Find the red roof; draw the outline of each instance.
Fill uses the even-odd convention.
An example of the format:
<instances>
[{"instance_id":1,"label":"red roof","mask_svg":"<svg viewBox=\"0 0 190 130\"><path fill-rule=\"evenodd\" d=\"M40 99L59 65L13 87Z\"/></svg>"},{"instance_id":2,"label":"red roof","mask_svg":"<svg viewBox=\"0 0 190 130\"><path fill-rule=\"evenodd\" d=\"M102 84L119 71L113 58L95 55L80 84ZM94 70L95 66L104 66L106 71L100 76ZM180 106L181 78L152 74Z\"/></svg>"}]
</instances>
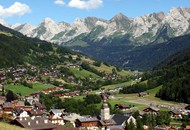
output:
<instances>
[{"instance_id":1,"label":"red roof","mask_svg":"<svg viewBox=\"0 0 190 130\"><path fill-rule=\"evenodd\" d=\"M59 94L54 94L55 97L61 97L63 95Z\"/></svg>"},{"instance_id":2,"label":"red roof","mask_svg":"<svg viewBox=\"0 0 190 130\"><path fill-rule=\"evenodd\" d=\"M190 130L190 125L188 125L187 127L186 125L186 130Z\"/></svg>"},{"instance_id":3,"label":"red roof","mask_svg":"<svg viewBox=\"0 0 190 130\"><path fill-rule=\"evenodd\" d=\"M45 109L46 108L44 104L39 103L35 103L34 106L39 108L40 109Z\"/></svg>"}]
</instances>

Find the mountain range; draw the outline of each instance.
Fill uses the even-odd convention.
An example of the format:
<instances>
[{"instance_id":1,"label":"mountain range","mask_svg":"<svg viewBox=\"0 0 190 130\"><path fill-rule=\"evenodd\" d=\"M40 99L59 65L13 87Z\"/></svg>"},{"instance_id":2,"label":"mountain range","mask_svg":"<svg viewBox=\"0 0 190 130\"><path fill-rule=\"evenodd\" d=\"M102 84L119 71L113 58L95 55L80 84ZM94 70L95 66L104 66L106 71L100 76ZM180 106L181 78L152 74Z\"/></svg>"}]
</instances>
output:
<instances>
[{"instance_id":1,"label":"mountain range","mask_svg":"<svg viewBox=\"0 0 190 130\"><path fill-rule=\"evenodd\" d=\"M71 25L65 22L61 22L57 23L49 18L44 19L39 25L35 26L28 23L24 24L20 24L10 25L1 20L0 23L5 26L9 27L26 35L30 37L35 37L44 40L56 43L62 43L67 42L79 36L90 36L91 39L97 41L102 39L107 38L111 39L117 37L127 37L132 42L145 44L155 40L158 35L163 28L169 28L167 33L169 37L174 37L183 35L189 33L190 21L190 8L172 8L168 14L162 12L149 14L139 17L133 18L129 18L121 13L118 14L109 20L106 20L94 17L89 17L82 19L77 18Z\"/></svg>"},{"instance_id":2,"label":"mountain range","mask_svg":"<svg viewBox=\"0 0 190 130\"><path fill-rule=\"evenodd\" d=\"M20 24L10 25L1 20L0 23L7 27L11 28L29 37L34 37L43 40L66 46L74 50L82 52L96 59L103 60L115 65L125 67L123 68L142 69L149 69L154 67L160 62L165 59L169 56L185 48L190 46L186 40L190 39L189 38L190 30L190 8L172 8L168 14L162 12L149 14L139 17L134 18L130 18L120 13L116 15L109 20L102 19L94 17L89 17L82 19L78 18L71 24L65 22L61 22L57 23L49 18L44 19L39 25L35 26L28 23L24 24ZM177 39L177 42L173 42Z\"/></svg>"}]
</instances>

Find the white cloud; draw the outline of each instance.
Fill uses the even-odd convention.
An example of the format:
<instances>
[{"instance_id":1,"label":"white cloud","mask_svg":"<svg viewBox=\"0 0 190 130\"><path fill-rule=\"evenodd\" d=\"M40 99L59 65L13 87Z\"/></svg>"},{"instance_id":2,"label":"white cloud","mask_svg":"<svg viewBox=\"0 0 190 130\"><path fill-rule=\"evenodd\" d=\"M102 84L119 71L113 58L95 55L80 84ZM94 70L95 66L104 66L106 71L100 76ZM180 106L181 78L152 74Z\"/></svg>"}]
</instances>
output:
<instances>
[{"instance_id":1,"label":"white cloud","mask_svg":"<svg viewBox=\"0 0 190 130\"><path fill-rule=\"evenodd\" d=\"M103 5L103 0L86 0L88 1L84 0L71 0L68 5L69 7L73 7L81 9L85 9L88 10L97 8Z\"/></svg>"},{"instance_id":2,"label":"white cloud","mask_svg":"<svg viewBox=\"0 0 190 130\"><path fill-rule=\"evenodd\" d=\"M0 7L0 18L6 18L14 16L21 16L25 14L30 12L31 10L29 6L28 5L17 2L14 3L14 4L7 8L4 8L1 4Z\"/></svg>"},{"instance_id":3,"label":"white cloud","mask_svg":"<svg viewBox=\"0 0 190 130\"><path fill-rule=\"evenodd\" d=\"M66 3L62 0L56 0L53 2L57 5L64 5Z\"/></svg>"}]
</instances>

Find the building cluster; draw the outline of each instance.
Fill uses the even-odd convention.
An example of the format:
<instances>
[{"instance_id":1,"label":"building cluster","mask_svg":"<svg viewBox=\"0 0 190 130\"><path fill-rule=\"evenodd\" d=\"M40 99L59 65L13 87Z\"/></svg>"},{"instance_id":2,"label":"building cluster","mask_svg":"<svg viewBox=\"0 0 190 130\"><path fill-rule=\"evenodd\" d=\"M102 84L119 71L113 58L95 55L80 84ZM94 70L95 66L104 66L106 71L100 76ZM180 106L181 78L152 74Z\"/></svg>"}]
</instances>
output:
<instances>
[{"instance_id":1,"label":"building cluster","mask_svg":"<svg viewBox=\"0 0 190 130\"><path fill-rule=\"evenodd\" d=\"M29 103L27 107L24 100L15 100L11 102L7 102L5 98L4 97L0 97L0 117L1 121L6 119L9 123L28 129L41 130L54 130L67 126L67 129L68 128L67 124L71 124L72 128L69 129L81 129L86 128L90 130L92 129L97 130L100 128L103 130L119 129L120 130L124 128L126 120L128 123L132 120L135 125L136 121L133 116L129 115L111 115L110 113L110 109L107 102L107 99L104 99L103 102L101 109L101 113L100 116L93 117L89 116L83 116L73 113L67 113L63 111L65 110L59 109L52 109L49 111L47 111L45 105L40 103L39 100L39 95L38 93L34 93L32 94L27 96L26 95L25 100Z\"/></svg>"},{"instance_id":2,"label":"building cluster","mask_svg":"<svg viewBox=\"0 0 190 130\"><path fill-rule=\"evenodd\" d=\"M39 102L39 96L40 92L36 92L26 96L21 100L15 100L11 102L6 101L5 97L0 97L0 119L3 120L7 119L10 123L27 129L44 130L55 130L64 129L77 130L81 129L96 130L123 130L127 121L129 123L132 121L136 126L136 119L130 113L125 112L133 107L125 104L115 104L115 108L122 110L125 113L122 115L114 114L110 114L110 109L107 100L109 96L101 92L101 96L103 101L101 108L101 114L93 117L89 116L83 116L73 113L68 113L61 109L52 109L49 111L47 111L45 105ZM171 114L171 118L181 119L183 114L190 113L190 104L183 109L188 113L184 113L184 111L178 111L174 110L169 112ZM155 107L149 107L140 112L141 117L142 116L149 113L154 114L159 114L160 110ZM177 128L173 128L166 126L156 126L154 130L177 130ZM148 129L148 126L144 126L144 129ZM29 103L26 106L26 101Z\"/></svg>"}]
</instances>

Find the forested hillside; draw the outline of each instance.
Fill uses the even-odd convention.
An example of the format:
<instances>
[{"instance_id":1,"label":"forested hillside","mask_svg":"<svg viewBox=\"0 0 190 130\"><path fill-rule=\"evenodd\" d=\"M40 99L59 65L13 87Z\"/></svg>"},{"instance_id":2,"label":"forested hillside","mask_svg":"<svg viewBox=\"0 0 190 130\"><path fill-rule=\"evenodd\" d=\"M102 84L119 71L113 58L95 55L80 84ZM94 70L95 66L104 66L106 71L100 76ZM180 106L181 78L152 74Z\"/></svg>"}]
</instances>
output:
<instances>
[{"instance_id":1,"label":"forested hillside","mask_svg":"<svg viewBox=\"0 0 190 130\"><path fill-rule=\"evenodd\" d=\"M163 86L161 90L158 92L156 96L160 97L162 99L166 100L170 100L180 102L190 103L190 63L190 49L188 49L175 55L171 57L160 65L162 69L163 74L161 77L159 82L162 82Z\"/></svg>"},{"instance_id":2,"label":"forested hillside","mask_svg":"<svg viewBox=\"0 0 190 130\"><path fill-rule=\"evenodd\" d=\"M63 56L63 54L71 54L75 53L63 47L59 47L47 42L36 39L29 38L19 33L7 28L0 25L0 67L7 67L25 64L25 65L28 64L40 66L46 66L55 64L60 62L66 60Z\"/></svg>"}]
</instances>

